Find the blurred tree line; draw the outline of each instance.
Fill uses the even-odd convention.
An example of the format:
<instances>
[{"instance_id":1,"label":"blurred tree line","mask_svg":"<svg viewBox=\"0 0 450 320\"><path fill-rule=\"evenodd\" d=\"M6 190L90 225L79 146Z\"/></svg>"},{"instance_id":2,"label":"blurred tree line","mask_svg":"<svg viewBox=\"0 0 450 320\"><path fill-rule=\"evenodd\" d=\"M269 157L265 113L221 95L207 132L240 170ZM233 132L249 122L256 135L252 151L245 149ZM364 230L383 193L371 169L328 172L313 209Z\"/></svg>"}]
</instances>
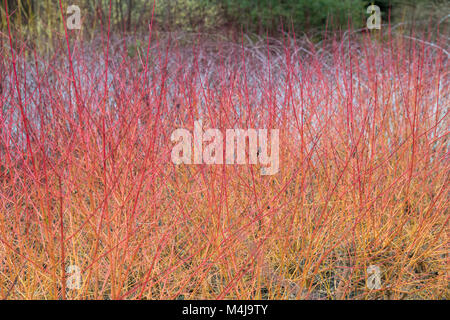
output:
<instances>
[{"instance_id":1,"label":"blurred tree line","mask_svg":"<svg viewBox=\"0 0 450 320\"><path fill-rule=\"evenodd\" d=\"M165 31L213 32L235 30L262 34L268 32L273 35L280 32L280 26L291 28L300 33L314 30L346 28L350 20L352 27L357 28L364 25L368 16L366 9L369 4L376 4L381 8L383 23L387 23L388 12L391 12L391 21L395 22L412 19L442 19L449 13L449 0L286 0L156 0L154 23L157 29ZM59 0L0 0L0 25L3 31L6 27L5 5L7 4L13 26L26 32L51 35L55 28L62 30ZM128 32L147 31L152 12L153 0L111 0L111 24L113 29ZM67 6L74 4L80 6L82 22L87 32L95 32L97 26L106 26L110 0L62 0L64 14Z\"/></svg>"}]
</instances>

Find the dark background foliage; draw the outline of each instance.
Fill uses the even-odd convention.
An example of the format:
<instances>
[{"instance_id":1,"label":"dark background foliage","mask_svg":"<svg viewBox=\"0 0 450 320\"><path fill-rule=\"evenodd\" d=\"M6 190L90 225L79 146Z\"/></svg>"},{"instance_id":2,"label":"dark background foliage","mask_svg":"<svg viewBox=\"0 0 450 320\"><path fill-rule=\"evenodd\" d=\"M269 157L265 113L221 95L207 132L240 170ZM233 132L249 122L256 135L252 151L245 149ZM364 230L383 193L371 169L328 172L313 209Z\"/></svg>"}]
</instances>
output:
<instances>
[{"instance_id":1,"label":"dark background foliage","mask_svg":"<svg viewBox=\"0 0 450 320\"><path fill-rule=\"evenodd\" d=\"M272 0L156 0L156 7L154 16L155 28L164 31L210 32L231 31L242 31L261 34L268 33L272 35L281 33L281 27L293 29L299 33L326 29L348 28L349 22L353 28L363 27L368 16L366 9L368 5L374 3L380 7L384 23L390 18L392 23L408 20L432 19L441 21L449 12L449 0ZM7 2L13 26L28 32L45 33L55 27L61 27L61 13L58 0L0 0L1 19L0 24L4 31L6 27L5 6ZM114 29L127 32L146 31L152 14L153 0L111 0L111 24ZM84 25L90 26L86 32L93 31L98 27L103 25L108 14L109 0L66 0L61 2L64 10L71 4L79 5Z\"/></svg>"}]
</instances>

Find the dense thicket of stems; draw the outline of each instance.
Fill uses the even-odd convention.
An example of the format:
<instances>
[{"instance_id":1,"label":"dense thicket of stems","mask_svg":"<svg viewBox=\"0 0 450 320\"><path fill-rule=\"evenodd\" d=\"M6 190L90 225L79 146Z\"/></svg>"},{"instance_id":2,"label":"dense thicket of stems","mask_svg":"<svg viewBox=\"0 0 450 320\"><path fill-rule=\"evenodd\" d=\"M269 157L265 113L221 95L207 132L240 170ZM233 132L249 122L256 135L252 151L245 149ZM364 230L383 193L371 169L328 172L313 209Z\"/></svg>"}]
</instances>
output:
<instances>
[{"instance_id":1,"label":"dense thicket of stems","mask_svg":"<svg viewBox=\"0 0 450 320\"><path fill-rule=\"evenodd\" d=\"M323 33L323 40L316 43L287 31L281 39L242 35L239 42L222 41L201 35L155 33L142 37L111 34L106 30L91 42L78 40L76 30L54 35L50 53L41 52L12 32L2 33L0 90L0 297L12 299L105 298L117 299L204 298L321 298L448 298L448 263L449 109L448 40L431 27L429 33L396 33L389 27L373 32ZM280 173L261 177L258 165L174 165L170 159L170 135L177 127L192 130L194 121L202 117L205 128L276 128L280 130ZM382 269L382 287L378 290L366 289L367 266L376 265ZM73 289L66 286L72 264L81 269L81 289Z\"/></svg>"}]
</instances>

